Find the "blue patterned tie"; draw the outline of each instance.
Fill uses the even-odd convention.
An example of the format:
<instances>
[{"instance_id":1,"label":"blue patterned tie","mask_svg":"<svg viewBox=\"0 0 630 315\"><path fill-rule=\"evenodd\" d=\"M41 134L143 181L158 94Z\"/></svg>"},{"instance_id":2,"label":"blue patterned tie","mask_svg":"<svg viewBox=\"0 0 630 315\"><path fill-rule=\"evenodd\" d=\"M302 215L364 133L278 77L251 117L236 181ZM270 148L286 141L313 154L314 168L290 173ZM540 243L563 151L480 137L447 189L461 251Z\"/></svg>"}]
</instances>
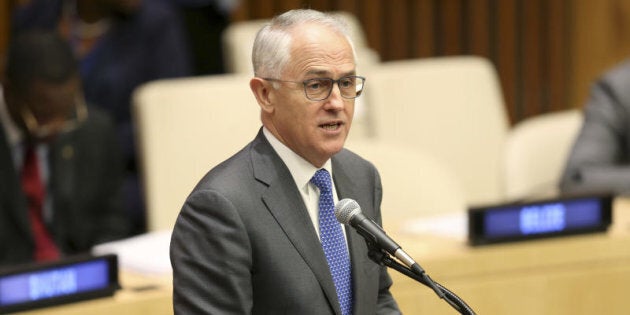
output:
<instances>
[{"instance_id":1,"label":"blue patterned tie","mask_svg":"<svg viewBox=\"0 0 630 315\"><path fill-rule=\"evenodd\" d=\"M321 243L330 269L337 293L343 315L350 315L352 312L352 290L351 279L350 260L342 228L340 224L337 220L334 213L334 200L332 195L331 180L328 171L324 169L319 169L311 179L311 183L318 187L320 191L319 204L319 224Z\"/></svg>"}]
</instances>

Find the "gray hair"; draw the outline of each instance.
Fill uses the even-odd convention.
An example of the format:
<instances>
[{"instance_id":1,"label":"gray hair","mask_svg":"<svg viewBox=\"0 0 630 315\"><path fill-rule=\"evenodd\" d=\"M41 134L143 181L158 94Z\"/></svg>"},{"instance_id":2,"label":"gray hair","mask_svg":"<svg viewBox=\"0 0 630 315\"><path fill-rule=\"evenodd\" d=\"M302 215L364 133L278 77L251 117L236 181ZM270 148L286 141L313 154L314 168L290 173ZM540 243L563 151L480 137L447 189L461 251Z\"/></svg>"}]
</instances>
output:
<instances>
[{"instance_id":1,"label":"gray hair","mask_svg":"<svg viewBox=\"0 0 630 315\"><path fill-rule=\"evenodd\" d=\"M252 58L253 67L255 75L261 77L268 77L279 78L285 66L291 57L290 52L292 40L291 30L300 25L307 23L314 23L331 28L334 31L346 37L352 49L354 58L356 63L356 55L349 28L346 22L334 15L310 9L299 9L288 11L280 15L275 17L258 31L253 45Z\"/></svg>"}]
</instances>

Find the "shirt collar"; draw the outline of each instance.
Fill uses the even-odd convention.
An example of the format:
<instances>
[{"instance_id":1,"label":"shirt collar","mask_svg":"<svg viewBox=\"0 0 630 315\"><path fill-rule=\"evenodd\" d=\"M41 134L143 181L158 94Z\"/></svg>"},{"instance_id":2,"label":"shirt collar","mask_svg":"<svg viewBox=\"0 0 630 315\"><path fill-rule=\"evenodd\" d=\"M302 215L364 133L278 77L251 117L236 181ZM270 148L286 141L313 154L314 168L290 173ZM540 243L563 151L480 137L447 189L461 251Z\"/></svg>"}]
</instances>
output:
<instances>
[{"instance_id":1,"label":"shirt collar","mask_svg":"<svg viewBox=\"0 0 630 315\"><path fill-rule=\"evenodd\" d=\"M263 133L273 148L288 168L296 184L299 189L305 189L312 177L319 168L316 167L297 154L281 142L265 127L263 127ZM332 180L332 170L331 161L329 158L321 168L326 169L329 173Z\"/></svg>"},{"instance_id":2,"label":"shirt collar","mask_svg":"<svg viewBox=\"0 0 630 315\"><path fill-rule=\"evenodd\" d=\"M15 147L21 143L24 137L23 133L17 126L10 116L9 114L2 87L0 85L0 121L4 129L8 142L11 147Z\"/></svg>"}]
</instances>

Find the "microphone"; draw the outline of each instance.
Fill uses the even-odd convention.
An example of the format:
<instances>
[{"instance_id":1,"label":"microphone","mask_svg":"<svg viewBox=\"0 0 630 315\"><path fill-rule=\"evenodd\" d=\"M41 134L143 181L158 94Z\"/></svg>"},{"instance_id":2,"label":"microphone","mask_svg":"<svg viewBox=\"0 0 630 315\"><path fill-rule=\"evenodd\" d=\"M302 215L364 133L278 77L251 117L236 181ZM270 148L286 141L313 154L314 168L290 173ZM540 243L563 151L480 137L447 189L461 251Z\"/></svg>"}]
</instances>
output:
<instances>
[{"instance_id":1,"label":"microphone","mask_svg":"<svg viewBox=\"0 0 630 315\"><path fill-rule=\"evenodd\" d=\"M434 290L435 293L462 314L468 314L475 315L474 311L460 298L455 294L438 283L434 282L419 265L406 253L402 249L394 240L390 238L380 226L370 219L363 215L359 205L354 199L341 199L335 206L335 216L340 223L352 226L366 241L369 247L376 247L394 256L405 265L408 269L399 263L394 262L391 258L383 259L382 263L422 283ZM371 255L370 258L375 259Z\"/></svg>"},{"instance_id":2,"label":"microphone","mask_svg":"<svg viewBox=\"0 0 630 315\"><path fill-rule=\"evenodd\" d=\"M365 238L368 243L371 243L384 250L395 257L412 270L420 274L424 273L424 271L393 239L389 237L383 229L376 223L362 214L361 208L355 200L346 198L339 201L335 206L335 215L338 221L343 224L349 225L356 229L359 234Z\"/></svg>"}]
</instances>

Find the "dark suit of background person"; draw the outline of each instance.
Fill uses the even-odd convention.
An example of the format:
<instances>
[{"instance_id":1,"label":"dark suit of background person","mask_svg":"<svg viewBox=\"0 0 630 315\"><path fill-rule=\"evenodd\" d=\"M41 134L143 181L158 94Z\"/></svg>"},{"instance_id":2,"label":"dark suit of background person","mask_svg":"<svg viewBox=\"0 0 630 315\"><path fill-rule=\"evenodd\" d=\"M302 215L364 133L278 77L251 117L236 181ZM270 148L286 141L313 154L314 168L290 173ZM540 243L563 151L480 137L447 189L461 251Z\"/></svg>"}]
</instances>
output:
<instances>
[{"instance_id":1,"label":"dark suit of background person","mask_svg":"<svg viewBox=\"0 0 630 315\"><path fill-rule=\"evenodd\" d=\"M582 127L570 153L560 185L561 191L566 194L604 193L625 194L630 194L630 60L627 60L607 72L595 82L592 87L589 99L584 109L584 119Z\"/></svg>"},{"instance_id":2,"label":"dark suit of background person","mask_svg":"<svg viewBox=\"0 0 630 315\"><path fill-rule=\"evenodd\" d=\"M121 156L111 119L106 114L89 107L87 119L74 130L46 139L40 139L39 143L48 149L47 167L49 172L47 191L50 198L52 215L46 222L56 244L62 253L67 255L88 252L94 244L121 238L128 235L129 221L121 207L120 188L122 172ZM2 183L0 187L0 267L33 261L33 238L29 224L26 197L21 188L19 167L14 158L17 150L22 149L28 135L20 123L10 117L7 106L20 107L24 103L16 103L15 98L25 98L24 93L35 92L34 81L56 88L63 86L69 81L77 78L76 67L70 50L63 39L47 33L30 32L22 37L21 49L11 44L7 68L11 67L20 72L31 71L34 79L27 79L25 92L20 91L10 76L3 81L4 91L0 88L0 176ZM61 82L43 79L41 68L52 65L69 67L60 78ZM14 95L11 104L4 103L10 99L9 94ZM22 55L19 62L12 54ZM46 117L41 109L40 116ZM21 140L14 138L18 133ZM25 43L25 37L31 38ZM30 102L38 98L31 97ZM32 110L36 115L39 110Z\"/></svg>"},{"instance_id":3,"label":"dark suit of background person","mask_svg":"<svg viewBox=\"0 0 630 315\"><path fill-rule=\"evenodd\" d=\"M194 74L197 75L218 74L225 73L224 64L222 36L224 31L230 23L231 15L241 2L240 0L161 0L170 2L179 8L182 18L183 18L191 49Z\"/></svg>"},{"instance_id":4,"label":"dark suit of background person","mask_svg":"<svg viewBox=\"0 0 630 315\"><path fill-rule=\"evenodd\" d=\"M315 41L317 47L335 47L321 55L312 53L304 43L291 45L291 59L284 65L273 65L261 70L254 60L257 76L249 82L261 109L261 117L264 127L253 140L235 155L211 170L197 185L187 199L176 222L171 241L171 259L174 275L174 308L176 314L341 314L333 280L312 217L293 176L294 163L287 164L287 158L313 170L329 164L338 199L353 198L360 204L364 214L380 223L381 219L380 209L382 190L379 174L373 165L342 147L353 115L354 100L342 98L336 84L328 97L320 101L308 101L302 84L280 83L259 76L282 71L283 79L294 80L293 75L303 75L315 69L325 71L309 74L311 78L336 78L355 73L354 59L346 38L329 28L312 23L295 27L294 42L302 42L302 32L316 30L322 32ZM348 226L346 234L351 263L354 314L400 314L398 307L389 290L392 282L385 268L371 261L365 240ZM330 52L338 47L343 42L342 66L334 69L326 58L340 55ZM304 67L300 60L325 56L321 67ZM335 136L329 136L322 125L337 119L343 123L335 127ZM255 49L270 41L266 38L254 45L254 59L261 54ZM311 139L303 132L315 134ZM272 46L268 51L278 52ZM307 180L304 187L311 188Z\"/></svg>"}]
</instances>

